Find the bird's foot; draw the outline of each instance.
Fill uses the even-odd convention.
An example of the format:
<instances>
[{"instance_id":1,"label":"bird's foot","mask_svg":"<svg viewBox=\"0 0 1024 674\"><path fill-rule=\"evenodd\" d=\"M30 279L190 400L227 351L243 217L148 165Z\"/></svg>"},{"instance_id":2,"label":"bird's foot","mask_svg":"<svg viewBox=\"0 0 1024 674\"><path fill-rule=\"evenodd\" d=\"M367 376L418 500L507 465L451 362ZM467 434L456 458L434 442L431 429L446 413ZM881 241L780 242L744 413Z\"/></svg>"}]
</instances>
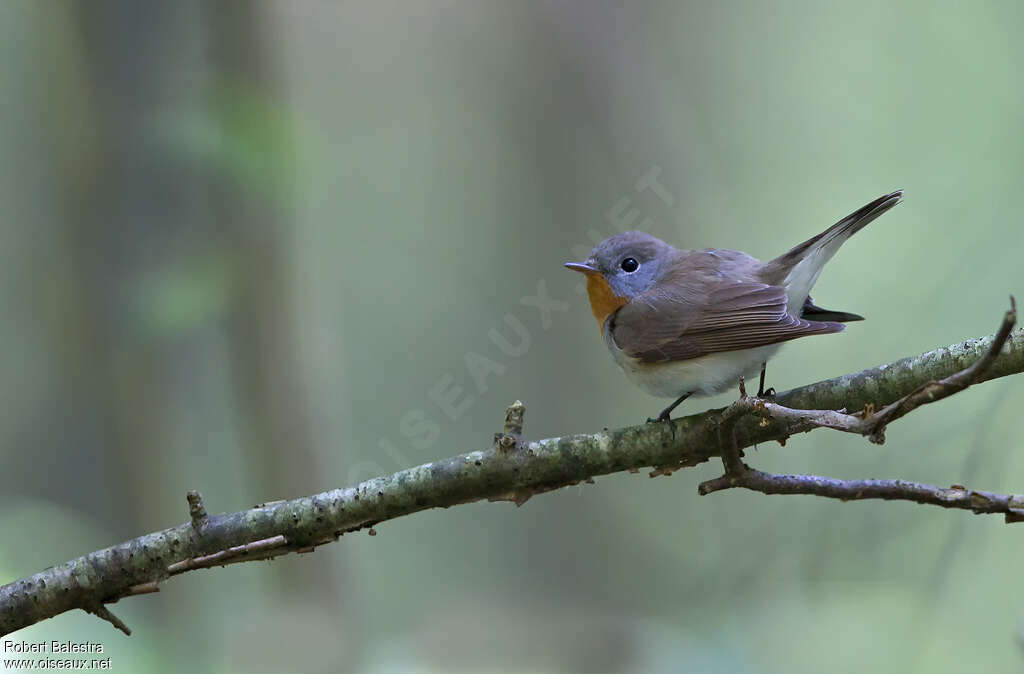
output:
<instances>
[{"instance_id":1,"label":"bird's foot","mask_svg":"<svg viewBox=\"0 0 1024 674\"><path fill-rule=\"evenodd\" d=\"M685 392L670 405L661 411L657 418L648 418L646 423L666 422L672 434L673 440L675 436L676 426L670 417L671 412L683 402L686 398L690 396L692 392Z\"/></svg>"},{"instance_id":2,"label":"bird's foot","mask_svg":"<svg viewBox=\"0 0 1024 674\"><path fill-rule=\"evenodd\" d=\"M756 397L760 399L773 399L776 393L774 388L765 389L766 362L762 362L759 381L759 389Z\"/></svg>"},{"instance_id":3,"label":"bird's foot","mask_svg":"<svg viewBox=\"0 0 1024 674\"><path fill-rule=\"evenodd\" d=\"M656 418L648 417L647 419L647 423L652 423L665 422L668 426L671 432L673 438L674 438L676 429L676 424L670 417L671 409L665 409Z\"/></svg>"}]
</instances>

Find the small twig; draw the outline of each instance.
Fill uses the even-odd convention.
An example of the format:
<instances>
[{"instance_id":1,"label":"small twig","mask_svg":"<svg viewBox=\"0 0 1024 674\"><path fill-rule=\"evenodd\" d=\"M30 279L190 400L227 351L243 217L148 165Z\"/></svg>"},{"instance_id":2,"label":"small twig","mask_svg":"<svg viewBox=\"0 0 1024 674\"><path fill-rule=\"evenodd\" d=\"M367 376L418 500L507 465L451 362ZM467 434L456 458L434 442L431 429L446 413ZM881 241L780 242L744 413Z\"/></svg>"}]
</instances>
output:
<instances>
[{"instance_id":1,"label":"small twig","mask_svg":"<svg viewBox=\"0 0 1024 674\"><path fill-rule=\"evenodd\" d=\"M843 480L811 475L784 475L765 473L751 468L742 462L734 428L738 420L750 412L777 422L783 422L791 433L802 432L819 426L866 436L873 442L883 443L885 426L921 406L946 398L980 381L999 355L1016 322L1016 302L1011 295L1011 306L986 353L972 365L944 379L925 383L898 400L876 412L866 409L862 416L850 415L841 411L792 409L746 396L742 376L739 383L741 399L722 412L719 422L719 436L724 472L723 476L701 483L698 490L701 495L738 487L769 494L806 494L846 500L880 499L903 500L949 508L967 509L979 514L1004 514L1007 523L1024 521L1024 496L969 490L959 484L946 489L927 484L898 480Z\"/></svg>"},{"instance_id":2,"label":"small twig","mask_svg":"<svg viewBox=\"0 0 1024 674\"><path fill-rule=\"evenodd\" d=\"M160 590L158 581L153 581L151 582L143 583L136 585L130 587L123 596L131 596L159 592Z\"/></svg>"},{"instance_id":3,"label":"small twig","mask_svg":"<svg viewBox=\"0 0 1024 674\"><path fill-rule=\"evenodd\" d=\"M506 411L504 427L504 433L508 435L521 435L523 430L525 411L525 405L517 399Z\"/></svg>"},{"instance_id":4,"label":"small twig","mask_svg":"<svg viewBox=\"0 0 1024 674\"><path fill-rule=\"evenodd\" d=\"M742 476L748 467L742 462L742 452L738 447L735 434L735 426L736 420L741 417L737 415L725 420L719 427L718 434L722 449L722 459L725 471L725 475L731 479ZM741 379L741 392L745 393L743 384Z\"/></svg>"},{"instance_id":5,"label":"small twig","mask_svg":"<svg viewBox=\"0 0 1024 674\"><path fill-rule=\"evenodd\" d=\"M193 526L197 531L201 529L202 525L207 522L208 516L203 503L201 494L195 490L190 490L186 496L189 507L190 518Z\"/></svg>"},{"instance_id":6,"label":"small twig","mask_svg":"<svg viewBox=\"0 0 1024 674\"><path fill-rule=\"evenodd\" d=\"M505 419L502 433L494 433L494 444L496 448L506 451L511 451L522 446L522 439L525 411L525 407L521 401L517 400L506 409Z\"/></svg>"},{"instance_id":7,"label":"small twig","mask_svg":"<svg viewBox=\"0 0 1024 674\"><path fill-rule=\"evenodd\" d=\"M945 488L903 480L844 480L812 475L785 475L766 473L747 467L742 474L724 476L701 483L699 493L704 495L725 489L739 487L767 494L801 494L814 495L846 501L871 499L902 500L948 508L971 510L977 514L1004 514L1006 523L1024 522L1024 495L995 493L968 489L960 484Z\"/></svg>"},{"instance_id":8,"label":"small twig","mask_svg":"<svg viewBox=\"0 0 1024 674\"><path fill-rule=\"evenodd\" d=\"M84 608L87 612L111 623L116 628L120 630L129 637L132 633L130 628L120 619L115 615L101 603L97 603Z\"/></svg>"},{"instance_id":9,"label":"small twig","mask_svg":"<svg viewBox=\"0 0 1024 674\"><path fill-rule=\"evenodd\" d=\"M278 548L287 548L287 539L282 534L269 538L238 546L233 547L207 555L186 559L167 566L168 575L175 575L190 570L228 564L243 557L247 561L276 556Z\"/></svg>"}]
</instances>

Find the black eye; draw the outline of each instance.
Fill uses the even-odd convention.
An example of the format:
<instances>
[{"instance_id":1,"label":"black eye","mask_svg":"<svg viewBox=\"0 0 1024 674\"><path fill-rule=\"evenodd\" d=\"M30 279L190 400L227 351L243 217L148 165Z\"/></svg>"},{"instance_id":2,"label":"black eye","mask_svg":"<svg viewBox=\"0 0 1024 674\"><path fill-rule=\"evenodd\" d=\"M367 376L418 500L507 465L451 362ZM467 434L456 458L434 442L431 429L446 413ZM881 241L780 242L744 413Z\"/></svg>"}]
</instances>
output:
<instances>
[{"instance_id":1,"label":"black eye","mask_svg":"<svg viewBox=\"0 0 1024 674\"><path fill-rule=\"evenodd\" d=\"M635 271L639 268L639 264L636 259L631 257L626 257L628 258L623 259L620 265L624 272L631 273Z\"/></svg>"}]
</instances>

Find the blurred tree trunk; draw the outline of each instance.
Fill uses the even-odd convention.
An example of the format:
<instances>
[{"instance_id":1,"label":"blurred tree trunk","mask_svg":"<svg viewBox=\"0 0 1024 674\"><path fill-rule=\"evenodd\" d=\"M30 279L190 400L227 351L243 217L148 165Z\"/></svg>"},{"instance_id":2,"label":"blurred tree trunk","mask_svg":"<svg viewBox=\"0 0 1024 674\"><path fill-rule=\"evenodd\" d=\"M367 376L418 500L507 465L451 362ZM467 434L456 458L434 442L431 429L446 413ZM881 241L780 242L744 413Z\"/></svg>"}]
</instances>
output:
<instances>
[{"instance_id":1,"label":"blurred tree trunk","mask_svg":"<svg viewBox=\"0 0 1024 674\"><path fill-rule=\"evenodd\" d=\"M230 160L190 161L169 137L188 115L223 114L221 132L231 135L234 121L244 125L245 103L230 100L237 92L276 106L274 74L262 50L260 6L252 3L163 3L105 0L39 13L40 20L64 30L54 42L74 44L54 71L72 70L73 59L84 57L80 74L93 98L69 101L58 79L44 95L54 133L49 139L54 163L54 193L68 225L54 228L54 267L38 271L44 288L47 275L64 274L50 332L59 336L69 424L76 429L67 436L93 438L89 446L75 445L75 459L67 463L69 497L126 532L166 518L168 508L181 506L180 464L209 465L205 473L187 476L197 487L224 474L229 446L209 438L187 438L190 397L217 397L218 373L207 368L225 350L230 363L228 416L211 423L236 427L244 456L234 464L252 472L238 480L251 498L304 493L315 475L301 373L297 366L295 319L290 310L290 240L285 225L282 192L269 193L264 182L251 183L225 170ZM150 292L166 276L204 295L226 294L220 315L178 331L152 318L160 291ZM225 289L203 286L197 278L209 264L230 276ZM71 450L56 443L52 461L59 463ZM314 594L327 597L320 579Z\"/></svg>"},{"instance_id":2,"label":"blurred tree trunk","mask_svg":"<svg viewBox=\"0 0 1024 674\"><path fill-rule=\"evenodd\" d=\"M228 317L229 348L242 440L248 460L243 464L252 470L250 483L257 494L286 498L305 493L321 472L315 462L307 384L303 379L293 278L294 242L288 223L289 175L275 183L280 167L271 164L292 161L287 138L282 144L284 153L274 153L274 138L259 138L260 131L273 135L274 129L260 129L258 119L252 142L270 145L254 153L268 165L262 168L262 178L249 185L221 174L212 198L214 219L240 263L237 292ZM266 21L259 4L234 2L210 5L210 20L215 34L213 55L221 84L242 96L255 91L265 99L281 101L277 74L264 48L274 43L264 31ZM329 600L334 596L326 590L328 560L317 559L318 572L311 573L308 567L287 577L288 592L295 593L297 583L306 583L311 596Z\"/></svg>"},{"instance_id":3,"label":"blurred tree trunk","mask_svg":"<svg viewBox=\"0 0 1024 674\"><path fill-rule=\"evenodd\" d=\"M83 485L90 493L82 497L109 517L107 522L126 530L152 520L165 507L148 498L160 482L173 450L166 414L176 369L189 361L189 350L162 342L140 319L137 292L151 270L187 254L183 243L200 234L190 230L203 189L203 176L166 160L151 133L167 98L188 96L190 83L178 81L180 65L165 57L170 49L187 56L196 18L196 3L146 3L106 0L87 4L49 5L39 14L58 26L74 25L80 33L61 32L54 43L76 45L79 52L69 51L53 72L72 71L80 58L83 100L64 100L59 76L48 91L51 123L55 183L53 192L61 202L66 225L56 229L56 266L67 277L52 331L65 340L61 351L74 426L94 443L78 449L74 478L61 481L66 485ZM80 144L59 142L69 134L64 124L74 125Z\"/></svg>"},{"instance_id":4,"label":"blurred tree trunk","mask_svg":"<svg viewBox=\"0 0 1024 674\"><path fill-rule=\"evenodd\" d=\"M244 445L249 449L255 490L285 497L307 491L311 476L316 475L308 414L307 390L299 363L298 318L293 308L292 264L293 242L288 224L288 185L273 183L273 177L248 185L231 176L219 175L212 193L213 220L241 265L238 289L228 319L230 349ZM250 91L275 101L281 100L272 63L263 50L271 42L263 32L263 18L256 3L218 3L209 7L214 35L214 55L220 84L244 97ZM287 146L283 155L257 149L255 155L269 163L291 161ZM266 166L266 173L272 176L279 167ZM269 182L272 190L260 192Z\"/></svg>"}]
</instances>

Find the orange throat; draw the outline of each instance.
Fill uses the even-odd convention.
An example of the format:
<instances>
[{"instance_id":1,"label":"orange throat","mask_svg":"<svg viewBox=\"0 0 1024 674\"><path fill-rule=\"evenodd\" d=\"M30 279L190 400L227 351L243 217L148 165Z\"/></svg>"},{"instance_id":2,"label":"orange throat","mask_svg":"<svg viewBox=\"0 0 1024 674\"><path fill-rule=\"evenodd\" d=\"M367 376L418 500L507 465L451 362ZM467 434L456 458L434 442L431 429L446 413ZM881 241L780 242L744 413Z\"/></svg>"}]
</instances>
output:
<instances>
[{"instance_id":1,"label":"orange throat","mask_svg":"<svg viewBox=\"0 0 1024 674\"><path fill-rule=\"evenodd\" d=\"M599 325L599 329L603 330L603 326L607 317L629 302L627 298L615 295L604 276L600 274L592 273L587 275L587 290L593 314Z\"/></svg>"}]
</instances>

